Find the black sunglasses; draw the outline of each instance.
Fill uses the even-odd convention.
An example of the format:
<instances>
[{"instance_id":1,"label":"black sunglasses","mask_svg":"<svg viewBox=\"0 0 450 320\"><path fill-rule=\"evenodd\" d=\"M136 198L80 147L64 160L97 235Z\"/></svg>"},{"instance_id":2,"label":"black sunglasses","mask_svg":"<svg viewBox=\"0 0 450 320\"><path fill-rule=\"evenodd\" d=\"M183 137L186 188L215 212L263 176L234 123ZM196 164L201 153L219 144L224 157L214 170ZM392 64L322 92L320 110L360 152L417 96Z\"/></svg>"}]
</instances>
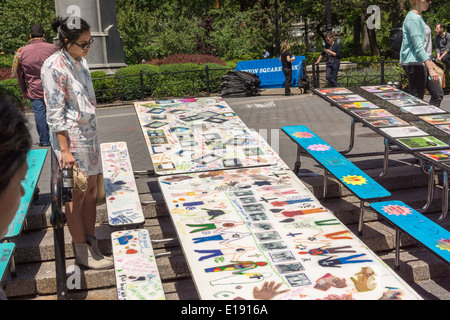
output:
<instances>
[{"instance_id":1,"label":"black sunglasses","mask_svg":"<svg viewBox=\"0 0 450 320\"><path fill-rule=\"evenodd\" d=\"M91 38L88 40L90 41L82 45L78 44L75 42L73 42L74 44L78 46L84 50L85 50L95 41L93 40L95 39Z\"/></svg>"}]
</instances>

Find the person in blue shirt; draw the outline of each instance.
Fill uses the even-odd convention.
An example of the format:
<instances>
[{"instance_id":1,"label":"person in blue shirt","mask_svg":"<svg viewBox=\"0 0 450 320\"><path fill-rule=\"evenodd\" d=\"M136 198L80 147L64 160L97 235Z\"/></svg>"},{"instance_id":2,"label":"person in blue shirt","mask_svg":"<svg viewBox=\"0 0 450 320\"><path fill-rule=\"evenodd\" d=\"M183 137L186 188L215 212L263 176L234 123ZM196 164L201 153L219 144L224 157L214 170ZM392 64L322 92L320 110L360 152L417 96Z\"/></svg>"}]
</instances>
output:
<instances>
[{"instance_id":1,"label":"person in blue shirt","mask_svg":"<svg viewBox=\"0 0 450 320\"><path fill-rule=\"evenodd\" d=\"M263 53L263 58L265 58L265 59L270 57L270 53L266 50L264 50Z\"/></svg>"},{"instance_id":2,"label":"person in blue shirt","mask_svg":"<svg viewBox=\"0 0 450 320\"><path fill-rule=\"evenodd\" d=\"M402 30L402 44L400 52L400 62L407 75L411 94L419 99L423 99L428 77L433 81L439 81L438 74L434 71L432 62L425 49L424 43L425 35L425 23L421 16L422 12L427 10L432 1L429 0L410 0L412 9L407 15L403 23Z\"/></svg>"}]
</instances>

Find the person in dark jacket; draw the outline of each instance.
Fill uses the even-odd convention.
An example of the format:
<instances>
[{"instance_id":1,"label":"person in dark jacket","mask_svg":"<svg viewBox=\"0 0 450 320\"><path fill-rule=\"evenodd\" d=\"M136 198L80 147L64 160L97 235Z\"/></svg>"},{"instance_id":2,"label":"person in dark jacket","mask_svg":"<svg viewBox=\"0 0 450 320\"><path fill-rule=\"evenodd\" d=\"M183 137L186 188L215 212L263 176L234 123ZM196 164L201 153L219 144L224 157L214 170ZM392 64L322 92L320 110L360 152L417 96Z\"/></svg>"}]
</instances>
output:
<instances>
[{"instance_id":1,"label":"person in dark jacket","mask_svg":"<svg viewBox=\"0 0 450 320\"><path fill-rule=\"evenodd\" d=\"M328 32L325 37L326 44L324 49L315 64L318 65L323 57L325 57L326 67L326 78L330 83L333 87L338 87L340 86L337 81L337 77L339 70L340 66L340 62L341 50L340 45L334 39L334 33Z\"/></svg>"}]
</instances>

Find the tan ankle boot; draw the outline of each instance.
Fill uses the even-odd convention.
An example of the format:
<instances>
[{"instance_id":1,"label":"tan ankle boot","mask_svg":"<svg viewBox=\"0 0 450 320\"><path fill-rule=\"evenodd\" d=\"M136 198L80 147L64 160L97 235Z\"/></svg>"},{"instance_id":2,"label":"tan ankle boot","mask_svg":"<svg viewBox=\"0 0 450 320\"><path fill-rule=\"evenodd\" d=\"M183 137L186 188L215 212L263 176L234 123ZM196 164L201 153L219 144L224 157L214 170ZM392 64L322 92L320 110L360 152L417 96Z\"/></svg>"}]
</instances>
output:
<instances>
[{"instance_id":1,"label":"tan ankle boot","mask_svg":"<svg viewBox=\"0 0 450 320\"><path fill-rule=\"evenodd\" d=\"M113 258L105 255L101 252L98 246L98 240L94 237L87 236L86 238L86 242L92 247L94 252L93 253L94 258L99 260L101 259L105 259L109 261L113 261Z\"/></svg>"},{"instance_id":2,"label":"tan ankle boot","mask_svg":"<svg viewBox=\"0 0 450 320\"><path fill-rule=\"evenodd\" d=\"M93 249L89 244L85 243L74 243L76 263L85 267L92 269L108 269L113 267L114 265L113 261L109 261L105 259L100 259L93 257L96 256Z\"/></svg>"}]
</instances>

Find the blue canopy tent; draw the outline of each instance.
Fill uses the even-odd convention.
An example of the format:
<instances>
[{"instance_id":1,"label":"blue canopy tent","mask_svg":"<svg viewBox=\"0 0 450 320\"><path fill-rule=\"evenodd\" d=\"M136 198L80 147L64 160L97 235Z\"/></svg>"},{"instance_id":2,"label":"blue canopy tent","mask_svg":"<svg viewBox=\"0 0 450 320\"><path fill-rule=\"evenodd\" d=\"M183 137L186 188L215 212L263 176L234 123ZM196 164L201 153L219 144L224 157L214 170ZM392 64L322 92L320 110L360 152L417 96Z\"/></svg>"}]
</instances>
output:
<instances>
[{"instance_id":1,"label":"blue canopy tent","mask_svg":"<svg viewBox=\"0 0 450 320\"><path fill-rule=\"evenodd\" d=\"M243 61L238 62L236 69L236 71L241 71L250 72L258 75L261 82L260 88L280 88L284 87L285 77L282 70L282 63L277 57L272 59L266 59ZM295 60L292 64L292 70L293 68L291 87L297 87L300 79L303 77L303 64L305 60L305 56L296 56Z\"/></svg>"}]
</instances>

